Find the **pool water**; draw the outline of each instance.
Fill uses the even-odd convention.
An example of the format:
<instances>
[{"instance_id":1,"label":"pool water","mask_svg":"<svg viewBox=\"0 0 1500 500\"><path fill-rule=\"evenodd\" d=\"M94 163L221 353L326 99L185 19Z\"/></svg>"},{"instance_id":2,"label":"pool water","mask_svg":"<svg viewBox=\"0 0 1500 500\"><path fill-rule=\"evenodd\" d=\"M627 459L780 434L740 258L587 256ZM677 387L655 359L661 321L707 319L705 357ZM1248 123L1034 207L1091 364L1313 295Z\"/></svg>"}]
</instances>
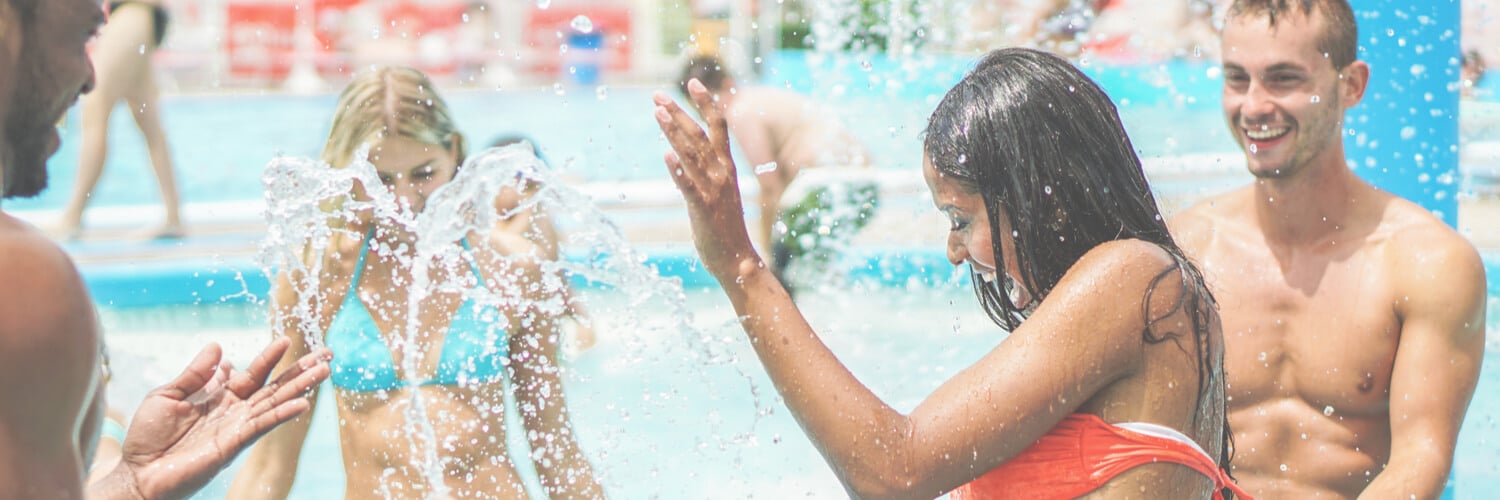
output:
<instances>
[{"instance_id":1,"label":"pool water","mask_svg":"<svg viewBox=\"0 0 1500 500\"><path fill-rule=\"evenodd\" d=\"M566 177L583 182L667 180L660 156L668 147L651 117L651 93L659 89L679 98L674 87L592 87L560 86L553 88L486 90L442 89L460 129L465 132L472 154L502 135L520 133L535 139L549 163ZM308 96L227 94L165 96L160 104L185 204L262 200L260 175L267 161L277 154L317 158L326 138L337 95L332 93ZM1091 71L1117 102L1134 144L1144 158L1237 151L1216 105L1217 80L1209 78L1216 68L1198 63L1106 71L1102 68ZM847 84L848 90L836 92L812 86L828 77L807 72L804 62L792 58L766 70L765 83L802 89L827 100L843 122L869 147L877 167L915 170L920 164L921 129L946 88L968 68L964 63L944 60L932 76L915 67L902 74L925 76L905 84L899 79ZM144 144L124 109L112 115L109 162L92 197L91 207L152 205L159 199ZM56 210L65 205L76 178L80 121L76 108L68 117L62 130L64 147L50 160L51 188L35 199L6 200L7 210Z\"/></svg>"},{"instance_id":2,"label":"pool water","mask_svg":"<svg viewBox=\"0 0 1500 500\"><path fill-rule=\"evenodd\" d=\"M840 498L845 496L837 479L785 409L755 357L721 292L700 282L687 289L686 302L702 338L670 331L670 320L663 312L654 324L612 325L610 312L631 306L619 292L591 289L584 292L597 319L601 342L593 350L565 354L567 396L581 444L614 498ZM1005 335L983 315L963 278L942 265L896 272L912 272L905 277L876 272L865 273L852 289L801 296L802 309L834 352L868 386L898 410L911 410L937 385L993 348ZM133 402L148 388L144 380L164 380L209 339L223 343L234 358L255 353L270 334L263 307L252 303L197 306L104 308L101 315L119 373L140 374L111 386L112 399ZM1500 396L1500 351L1490 348L1460 439L1454 471L1457 498L1483 498L1500 486ZM325 390L304 451L292 498L333 498L343 495L343 474L330 391ZM1489 299L1487 332L1490 344L1500 344L1500 300ZM221 498L236 470L231 468L198 497ZM1487 260L1488 275L1500 277L1500 259ZM919 261L936 255L917 253L893 257ZM1491 284L1490 297L1500 297L1500 286ZM512 450L525 450L525 443L512 441Z\"/></svg>"},{"instance_id":3,"label":"pool water","mask_svg":"<svg viewBox=\"0 0 1500 500\"><path fill-rule=\"evenodd\" d=\"M705 339L688 339L684 333L640 337L651 328L622 328L597 312L622 305L623 295L596 291L589 296L599 324L600 344L591 350L567 356L567 399L582 446L613 498L782 498L795 497L834 498L843 496L841 486L783 406L755 358L721 291L703 288L688 291L687 302ZM812 295L802 300L811 322L853 371L895 407L908 411L943 380L977 359L1003 338L973 302L967 288L956 284L942 288L873 288L856 294ZM269 337L263 313L254 305L197 307L200 318L184 308L173 311L137 309L106 311L104 318L117 372L160 374L185 361L201 343L215 339L243 358ZM338 415L332 409L331 390L324 390L304 452L292 498L337 498L343 495L343 474L337 437ZM198 497L221 498L236 470L232 468ZM145 387L124 379L110 393L124 399ZM525 444L513 442L512 457L524 457Z\"/></svg>"}]
</instances>

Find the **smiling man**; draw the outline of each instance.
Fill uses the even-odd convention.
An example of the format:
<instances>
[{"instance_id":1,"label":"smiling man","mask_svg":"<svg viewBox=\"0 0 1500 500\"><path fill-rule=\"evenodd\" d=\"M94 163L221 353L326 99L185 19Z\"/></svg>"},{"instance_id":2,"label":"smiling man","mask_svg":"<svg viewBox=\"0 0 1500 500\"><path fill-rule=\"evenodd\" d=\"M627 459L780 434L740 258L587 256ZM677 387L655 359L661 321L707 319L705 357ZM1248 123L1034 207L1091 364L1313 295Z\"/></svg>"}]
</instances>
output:
<instances>
[{"instance_id":1,"label":"smiling man","mask_svg":"<svg viewBox=\"0 0 1500 500\"><path fill-rule=\"evenodd\" d=\"M176 380L151 392L139 406L125 437L118 466L85 489L84 475L98 438L103 401L99 381L100 336L92 303L76 268L64 251L32 227L0 210L0 381L0 470L0 499L61 498L184 498L203 486L249 444L274 427L307 410L306 391L328 377L327 350L314 351L269 384L270 371L290 343L285 339L274 340L245 371L234 370L221 356L218 346L208 346ZM95 74L84 47L104 19L99 0L0 0L0 188L0 198L35 196L47 186L46 161L61 145L55 125L81 93L91 90Z\"/></svg>"},{"instance_id":2,"label":"smiling man","mask_svg":"<svg viewBox=\"0 0 1500 500\"><path fill-rule=\"evenodd\" d=\"M1256 180L1250 185L1199 204L1172 220L1175 235L1189 255L1199 261L1220 304L1225 336L1229 419L1235 441L1234 472L1241 485L1259 498L1358 497L1437 498L1449 473L1458 432L1478 378L1484 343L1485 269L1471 244L1423 208L1372 186L1355 175L1347 165L1341 134L1345 111L1361 102L1371 69L1357 58L1357 27L1346 0L1236 0L1228 10L1222 34L1224 113Z\"/></svg>"}]
</instances>

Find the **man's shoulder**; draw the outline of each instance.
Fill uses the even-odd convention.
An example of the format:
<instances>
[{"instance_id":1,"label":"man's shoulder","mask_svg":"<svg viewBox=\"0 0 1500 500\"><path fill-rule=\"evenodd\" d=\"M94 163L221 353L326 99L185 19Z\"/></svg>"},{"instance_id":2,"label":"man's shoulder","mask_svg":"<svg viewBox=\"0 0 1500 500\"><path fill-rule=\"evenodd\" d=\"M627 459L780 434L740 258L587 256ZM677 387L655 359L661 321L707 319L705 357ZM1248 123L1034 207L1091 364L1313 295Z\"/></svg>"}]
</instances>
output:
<instances>
[{"instance_id":1,"label":"man's shoulder","mask_svg":"<svg viewBox=\"0 0 1500 500\"><path fill-rule=\"evenodd\" d=\"M1436 251L1458 254L1472 254L1476 260L1479 254L1471 242L1428 210L1407 200L1391 195L1391 199L1380 214L1379 231L1385 234L1388 247L1392 252L1392 257L1403 259L1422 253Z\"/></svg>"},{"instance_id":2,"label":"man's shoulder","mask_svg":"<svg viewBox=\"0 0 1500 500\"><path fill-rule=\"evenodd\" d=\"M0 260L0 269L11 272L30 272L45 273L51 271L66 271L72 273L74 268L70 260L60 247L41 232L20 220L0 212L0 255L5 255Z\"/></svg>"},{"instance_id":3,"label":"man's shoulder","mask_svg":"<svg viewBox=\"0 0 1500 500\"><path fill-rule=\"evenodd\" d=\"M1242 206L1246 197L1244 188L1206 198L1171 215L1167 221L1175 239L1181 244L1187 245L1198 239L1206 237L1217 230L1232 225L1246 213Z\"/></svg>"},{"instance_id":4,"label":"man's shoulder","mask_svg":"<svg viewBox=\"0 0 1500 500\"><path fill-rule=\"evenodd\" d=\"M66 323L69 317L80 314L92 314L86 291L76 269L64 251L40 232L15 219L0 213L0 273L5 286L0 288L0 335L6 336L5 341L26 343L26 336L49 336L57 333L52 327ZM47 339L38 338L32 340L43 341Z\"/></svg>"},{"instance_id":5,"label":"man's shoulder","mask_svg":"<svg viewBox=\"0 0 1500 500\"><path fill-rule=\"evenodd\" d=\"M1394 196L1382 212L1379 231L1384 234L1383 268L1391 273L1402 302L1413 304L1430 303L1437 307L1452 307L1457 302L1482 301L1486 286L1483 261L1473 243L1426 209L1406 200Z\"/></svg>"}]
</instances>

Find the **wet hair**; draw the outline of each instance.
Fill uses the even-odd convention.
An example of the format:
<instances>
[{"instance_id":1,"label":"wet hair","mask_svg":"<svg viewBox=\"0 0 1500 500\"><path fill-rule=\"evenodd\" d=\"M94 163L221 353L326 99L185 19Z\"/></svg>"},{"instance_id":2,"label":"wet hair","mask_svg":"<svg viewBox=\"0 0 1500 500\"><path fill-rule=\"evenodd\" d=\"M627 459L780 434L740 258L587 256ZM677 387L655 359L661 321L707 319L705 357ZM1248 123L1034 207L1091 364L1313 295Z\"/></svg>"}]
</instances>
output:
<instances>
[{"instance_id":1,"label":"wet hair","mask_svg":"<svg viewBox=\"0 0 1500 500\"><path fill-rule=\"evenodd\" d=\"M718 91L723 90L726 81L731 78L721 59L712 55L699 55L691 58L684 67L679 82L679 89L684 96L688 95L687 85L690 80L696 78L710 91Z\"/></svg>"},{"instance_id":2,"label":"wet hair","mask_svg":"<svg viewBox=\"0 0 1500 500\"><path fill-rule=\"evenodd\" d=\"M1014 279L1037 301L1044 299L1079 258L1096 246L1114 240L1136 239L1153 243L1172 256L1175 264L1154 277L1141 303L1146 319L1142 334L1148 344L1182 338L1179 332L1157 333L1164 320L1185 309L1191 320L1191 340L1198 362L1200 403L1215 376L1209 367L1222 365L1222 357L1212 357L1208 336L1217 321L1217 306L1199 271L1172 238L1115 107L1103 90L1067 61L1045 52L1020 47L992 51L944 97L930 117L925 133L924 149L936 171L982 197L989 221L995 269L1007 270L1001 245L1000 222L1006 215L1012 227L1019 275ZM972 283L989 318L1008 331L1020 326L1019 308L1008 295L975 275ZM1180 277L1181 288L1172 310L1157 317L1150 314L1153 293L1170 277ZM1221 465L1228 465L1231 444L1226 420Z\"/></svg>"},{"instance_id":3,"label":"wet hair","mask_svg":"<svg viewBox=\"0 0 1500 500\"><path fill-rule=\"evenodd\" d=\"M530 145L537 158L545 163L547 161L541 150L536 140L527 135L515 133L501 135L495 138L488 145L489 148L495 148L507 146L524 142Z\"/></svg>"},{"instance_id":4,"label":"wet hair","mask_svg":"<svg viewBox=\"0 0 1500 500\"><path fill-rule=\"evenodd\" d=\"M419 70L403 67L379 67L356 76L340 95L328 138L321 156L322 160L335 168L346 168L353 160L353 155L362 144L372 143L385 137L399 136L457 152L456 163L462 165L466 155L464 136L458 130L445 102L437 93L430 79Z\"/></svg>"},{"instance_id":5,"label":"wet hair","mask_svg":"<svg viewBox=\"0 0 1500 500\"><path fill-rule=\"evenodd\" d=\"M1296 12L1309 17L1314 11L1320 13L1325 23L1322 33L1317 38L1317 49L1326 55L1335 69L1341 70L1357 60L1358 38L1358 29L1351 6L1347 0L1234 0L1229 7L1225 16L1226 20L1244 16L1264 16L1270 26L1274 28L1280 15Z\"/></svg>"}]
</instances>

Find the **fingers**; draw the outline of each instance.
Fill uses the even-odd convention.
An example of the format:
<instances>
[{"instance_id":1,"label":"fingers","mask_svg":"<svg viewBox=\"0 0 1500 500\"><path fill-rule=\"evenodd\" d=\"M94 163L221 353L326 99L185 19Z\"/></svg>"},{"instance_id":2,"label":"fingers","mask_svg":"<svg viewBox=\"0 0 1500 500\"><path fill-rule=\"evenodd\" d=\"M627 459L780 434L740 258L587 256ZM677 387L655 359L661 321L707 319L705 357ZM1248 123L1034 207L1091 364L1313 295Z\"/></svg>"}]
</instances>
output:
<instances>
[{"instance_id":1,"label":"fingers","mask_svg":"<svg viewBox=\"0 0 1500 500\"><path fill-rule=\"evenodd\" d=\"M244 440L232 445L233 453L238 453L278 426L291 420L312 408L310 402L303 398L297 398L272 407L267 411L256 414L249 419L248 425L240 428L240 432L235 433L236 437Z\"/></svg>"},{"instance_id":2,"label":"fingers","mask_svg":"<svg viewBox=\"0 0 1500 500\"><path fill-rule=\"evenodd\" d=\"M698 79L691 79L688 84L689 95L694 101L708 127L708 138L714 151L724 159L729 159L729 142L727 130L727 121L720 105L714 101L712 96L704 85Z\"/></svg>"},{"instance_id":3,"label":"fingers","mask_svg":"<svg viewBox=\"0 0 1500 500\"><path fill-rule=\"evenodd\" d=\"M680 159L675 152L668 151L664 156L664 161L670 173L672 178L677 185L680 191L687 192L692 187L692 183L688 177Z\"/></svg>"},{"instance_id":4,"label":"fingers","mask_svg":"<svg viewBox=\"0 0 1500 500\"><path fill-rule=\"evenodd\" d=\"M332 352L325 348L318 348L297 360L292 367L276 377L274 382L258 389L259 395L270 408L276 407L289 400L299 399L327 379L331 372L327 362L332 358Z\"/></svg>"},{"instance_id":5,"label":"fingers","mask_svg":"<svg viewBox=\"0 0 1500 500\"><path fill-rule=\"evenodd\" d=\"M219 375L217 367L222 357L222 352L217 343L211 343L206 346L200 352L178 377L156 391L165 393L175 400L185 400L188 396L197 392Z\"/></svg>"},{"instance_id":6,"label":"fingers","mask_svg":"<svg viewBox=\"0 0 1500 500\"><path fill-rule=\"evenodd\" d=\"M685 181L694 186L701 182L703 170L707 168L706 162L709 149L708 141L701 128L672 100L658 91L652 98L657 105L654 114L660 128L671 145L677 160L676 164L669 158L667 162L672 174L680 183Z\"/></svg>"},{"instance_id":7,"label":"fingers","mask_svg":"<svg viewBox=\"0 0 1500 500\"><path fill-rule=\"evenodd\" d=\"M272 341L249 365L246 370L232 378L228 387L239 399L249 399L259 388L263 386L277 363L290 347L291 340L283 336Z\"/></svg>"}]
</instances>

